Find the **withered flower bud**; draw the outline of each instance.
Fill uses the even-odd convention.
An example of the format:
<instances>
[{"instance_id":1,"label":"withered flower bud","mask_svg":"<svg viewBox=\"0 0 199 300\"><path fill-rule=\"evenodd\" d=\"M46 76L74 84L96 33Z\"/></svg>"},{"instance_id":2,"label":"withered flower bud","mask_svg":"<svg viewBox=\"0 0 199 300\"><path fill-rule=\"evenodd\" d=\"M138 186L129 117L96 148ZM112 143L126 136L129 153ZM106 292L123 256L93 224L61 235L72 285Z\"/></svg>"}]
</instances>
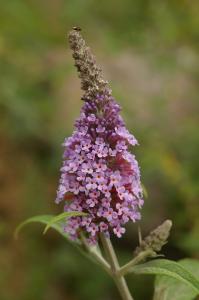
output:
<instances>
[{"instance_id":1,"label":"withered flower bud","mask_svg":"<svg viewBox=\"0 0 199 300\"><path fill-rule=\"evenodd\" d=\"M90 48L86 45L85 41L82 37L80 31L78 27L74 27L72 31L70 31L68 36L69 40L70 47L73 52L73 56L78 73L81 80L81 88L85 93L82 98L82 99L86 101L90 100L98 94L106 92L107 95L111 94L111 90L107 87L108 82L104 80L102 75L102 71L96 64L95 58L91 52Z\"/></svg>"}]
</instances>

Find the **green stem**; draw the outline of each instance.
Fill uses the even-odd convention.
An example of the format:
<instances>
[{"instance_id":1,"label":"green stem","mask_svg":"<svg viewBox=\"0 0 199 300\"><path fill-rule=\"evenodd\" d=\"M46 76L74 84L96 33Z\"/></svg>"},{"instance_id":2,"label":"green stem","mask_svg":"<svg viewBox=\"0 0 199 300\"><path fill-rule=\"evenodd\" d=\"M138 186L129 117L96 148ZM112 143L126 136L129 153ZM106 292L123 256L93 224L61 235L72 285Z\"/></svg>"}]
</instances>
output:
<instances>
[{"instance_id":1,"label":"green stem","mask_svg":"<svg viewBox=\"0 0 199 300\"><path fill-rule=\"evenodd\" d=\"M131 295L127 285L124 277L120 275L119 274L120 267L118 261L118 260L111 242L109 238L105 237L104 234L101 234L101 239L104 250L111 267L112 274L111 274L116 284L121 296L123 300L133 300L133 298Z\"/></svg>"},{"instance_id":2,"label":"green stem","mask_svg":"<svg viewBox=\"0 0 199 300\"><path fill-rule=\"evenodd\" d=\"M92 259L96 262L110 275L111 275L111 268L109 264L108 263L97 249L97 248L93 246L94 247L89 246L83 234L80 234L80 237L82 244L84 247L87 253L89 253Z\"/></svg>"},{"instance_id":3,"label":"green stem","mask_svg":"<svg viewBox=\"0 0 199 300\"><path fill-rule=\"evenodd\" d=\"M154 255L155 253L151 249L147 249L149 250L144 251L139 254L133 259L118 270L118 274L119 276L123 276L129 272L132 268L135 265L144 260L148 257L150 257Z\"/></svg>"}]
</instances>

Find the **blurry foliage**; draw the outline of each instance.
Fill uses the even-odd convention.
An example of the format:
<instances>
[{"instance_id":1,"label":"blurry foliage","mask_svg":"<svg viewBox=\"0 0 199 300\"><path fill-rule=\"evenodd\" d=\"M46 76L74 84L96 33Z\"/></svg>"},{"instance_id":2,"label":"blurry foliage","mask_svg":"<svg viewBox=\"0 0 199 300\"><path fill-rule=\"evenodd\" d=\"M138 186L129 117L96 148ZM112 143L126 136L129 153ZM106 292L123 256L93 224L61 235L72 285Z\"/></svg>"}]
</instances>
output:
<instances>
[{"instance_id":1,"label":"blurry foliage","mask_svg":"<svg viewBox=\"0 0 199 300\"><path fill-rule=\"evenodd\" d=\"M60 212L61 207L57 208L53 203L58 179L62 153L61 144L65 136L70 135L74 120L78 116L81 105L80 96L80 85L75 72L71 55L64 37L73 25L78 25L82 27L85 36L101 64L117 98L123 109L123 115L129 128L139 140L141 146L135 150L141 166L143 182L149 194L143 212L142 231L147 232L165 218L173 218L174 226L171 240L165 251L172 258L179 258L189 255L197 258L199 250L198 235L199 228L198 195L199 190L198 179L199 175L198 154L199 147L198 122L198 102L199 86L197 81L199 63L198 59L199 9L198 1L154 1L150 0L100 1L88 0L84 1L44 0L14 0L0 2L0 122L0 193L0 300L103 299L118 299L114 287L102 272L98 270L55 235L49 233L47 237L39 237L40 231L31 230L17 243L12 240L12 232L17 223L24 218L35 214ZM115 241L119 251L129 257L137 241L136 226L132 225L123 241ZM150 288L148 278L143 288L136 283L136 291L137 299L147 299Z\"/></svg>"}]
</instances>

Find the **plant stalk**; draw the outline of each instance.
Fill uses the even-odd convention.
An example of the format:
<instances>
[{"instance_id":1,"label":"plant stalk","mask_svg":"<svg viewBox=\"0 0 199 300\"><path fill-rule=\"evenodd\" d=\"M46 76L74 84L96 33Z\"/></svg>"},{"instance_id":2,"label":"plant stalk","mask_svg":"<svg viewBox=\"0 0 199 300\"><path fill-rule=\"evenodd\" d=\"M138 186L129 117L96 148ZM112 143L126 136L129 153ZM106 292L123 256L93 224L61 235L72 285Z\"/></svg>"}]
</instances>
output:
<instances>
[{"instance_id":1,"label":"plant stalk","mask_svg":"<svg viewBox=\"0 0 199 300\"><path fill-rule=\"evenodd\" d=\"M107 261L105 260L101 254L97 249L96 247L91 247L88 245L86 240L83 234L80 234L80 238L83 246L84 246L86 253L89 253L93 261L96 262L111 276L112 276L111 272L111 268Z\"/></svg>"},{"instance_id":2,"label":"plant stalk","mask_svg":"<svg viewBox=\"0 0 199 300\"><path fill-rule=\"evenodd\" d=\"M148 257L154 256L155 252L153 250L149 249L144 251L139 254L129 262L122 267L118 270L118 274L119 276L123 276L127 274L132 268L134 266L140 262L144 260Z\"/></svg>"},{"instance_id":3,"label":"plant stalk","mask_svg":"<svg viewBox=\"0 0 199 300\"><path fill-rule=\"evenodd\" d=\"M133 300L133 298L131 295L126 282L125 278L119 274L120 267L119 264L118 260L111 242L109 238L105 237L105 235L103 234L101 234L101 241L106 255L111 267L111 275L115 282L122 298L124 300Z\"/></svg>"}]
</instances>

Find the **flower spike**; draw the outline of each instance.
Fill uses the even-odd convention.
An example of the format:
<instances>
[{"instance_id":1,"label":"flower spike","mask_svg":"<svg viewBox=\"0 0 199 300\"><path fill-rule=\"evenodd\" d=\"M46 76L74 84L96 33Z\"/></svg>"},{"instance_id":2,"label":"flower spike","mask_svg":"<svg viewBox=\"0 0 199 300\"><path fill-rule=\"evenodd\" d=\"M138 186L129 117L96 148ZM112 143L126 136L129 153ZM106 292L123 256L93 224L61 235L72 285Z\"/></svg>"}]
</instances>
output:
<instances>
[{"instance_id":1,"label":"flower spike","mask_svg":"<svg viewBox=\"0 0 199 300\"><path fill-rule=\"evenodd\" d=\"M129 152L128 148L137 144L135 137L126 129L125 124L120 114L120 107L115 101L111 94L111 90L108 88L107 83L103 78L101 69L96 64L95 59L82 37L79 29L75 28L69 34L69 42L82 85L84 104L79 118L75 123L75 129L71 137L65 139L63 144L64 148L63 163L59 188L58 187L56 202L65 201L65 211L72 211L85 212L87 216L78 216L72 217L66 222L65 231L74 239L78 239L80 231L85 232L89 242L95 244L98 238L100 232L108 236L112 231L119 239L125 232L125 224L130 221L136 222L141 216L139 210L143 206L142 192L139 167L134 155Z\"/></svg>"}]
</instances>

